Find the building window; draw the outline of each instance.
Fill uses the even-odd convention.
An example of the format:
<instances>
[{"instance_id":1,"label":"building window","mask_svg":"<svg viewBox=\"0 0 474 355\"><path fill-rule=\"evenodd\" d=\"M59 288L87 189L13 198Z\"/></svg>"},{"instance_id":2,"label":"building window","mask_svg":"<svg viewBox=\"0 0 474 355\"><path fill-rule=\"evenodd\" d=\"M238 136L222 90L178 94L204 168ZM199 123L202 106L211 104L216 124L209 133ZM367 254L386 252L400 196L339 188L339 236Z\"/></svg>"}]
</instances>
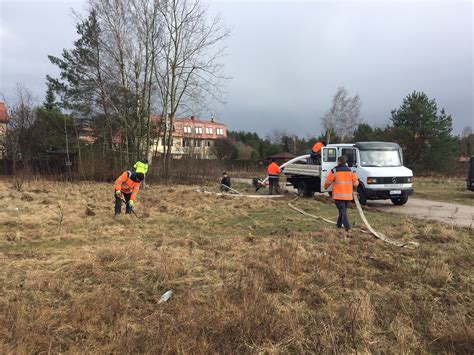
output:
<instances>
[{"instance_id":1,"label":"building window","mask_svg":"<svg viewBox=\"0 0 474 355\"><path fill-rule=\"evenodd\" d=\"M198 134L202 134L202 127L195 127L195 133Z\"/></svg>"},{"instance_id":2,"label":"building window","mask_svg":"<svg viewBox=\"0 0 474 355\"><path fill-rule=\"evenodd\" d=\"M191 146L190 141L189 139L183 139L183 143L182 141L183 147L189 147Z\"/></svg>"},{"instance_id":3,"label":"building window","mask_svg":"<svg viewBox=\"0 0 474 355\"><path fill-rule=\"evenodd\" d=\"M224 133L223 134L223 129L221 128L217 128L216 131L217 135L223 135Z\"/></svg>"},{"instance_id":4,"label":"building window","mask_svg":"<svg viewBox=\"0 0 474 355\"><path fill-rule=\"evenodd\" d=\"M212 135L213 133L213 128L211 127L206 127L206 134L208 134Z\"/></svg>"},{"instance_id":5,"label":"building window","mask_svg":"<svg viewBox=\"0 0 474 355\"><path fill-rule=\"evenodd\" d=\"M190 134L191 132L191 127L189 126L184 126L184 133L186 133Z\"/></svg>"},{"instance_id":6,"label":"building window","mask_svg":"<svg viewBox=\"0 0 474 355\"><path fill-rule=\"evenodd\" d=\"M211 142L212 141L208 140L205 142L205 146L207 147L211 147Z\"/></svg>"},{"instance_id":7,"label":"building window","mask_svg":"<svg viewBox=\"0 0 474 355\"><path fill-rule=\"evenodd\" d=\"M199 140L194 140L194 147L196 148L200 148L201 144L200 145L201 141Z\"/></svg>"}]
</instances>

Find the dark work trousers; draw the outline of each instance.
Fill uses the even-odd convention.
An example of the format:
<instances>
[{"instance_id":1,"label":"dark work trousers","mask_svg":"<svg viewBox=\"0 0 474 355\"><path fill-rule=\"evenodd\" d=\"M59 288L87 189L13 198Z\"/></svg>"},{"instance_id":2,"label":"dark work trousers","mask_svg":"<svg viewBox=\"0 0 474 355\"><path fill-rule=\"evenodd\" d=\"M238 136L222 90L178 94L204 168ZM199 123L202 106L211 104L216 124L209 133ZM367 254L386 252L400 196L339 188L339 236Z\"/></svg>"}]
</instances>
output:
<instances>
[{"instance_id":1,"label":"dark work trousers","mask_svg":"<svg viewBox=\"0 0 474 355\"><path fill-rule=\"evenodd\" d=\"M278 176L270 176L269 179L269 194L272 195L273 195L273 191L275 188L275 193L278 195L280 195L279 178Z\"/></svg>"},{"instance_id":2,"label":"dark work trousers","mask_svg":"<svg viewBox=\"0 0 474 355\"><path fill-rule=\"evenodd\" d=\"M349 201L345 200L335 200L336 207L338 208L339 214L336 226L340 229L343 225L347 231L348 230L352 227L351 226L348 218L347 211Z\"/></svg>"},{"instance_id":3,"label":"dark work trousers","mask_svg":"<svg viewBox=\"0 0 474 355\"><path fill-rule=\"evenodd\" d=\"M132 209L130 207L128 203L129 202L131 197L131 193L123 193L122 191L122 195L127 203L126 204L126 214L130 214L132 213ZM115 198L115 214L119 214L121 213L122 199L118 197L118 196L114 194Z\"/></svg>"}]
</instances>

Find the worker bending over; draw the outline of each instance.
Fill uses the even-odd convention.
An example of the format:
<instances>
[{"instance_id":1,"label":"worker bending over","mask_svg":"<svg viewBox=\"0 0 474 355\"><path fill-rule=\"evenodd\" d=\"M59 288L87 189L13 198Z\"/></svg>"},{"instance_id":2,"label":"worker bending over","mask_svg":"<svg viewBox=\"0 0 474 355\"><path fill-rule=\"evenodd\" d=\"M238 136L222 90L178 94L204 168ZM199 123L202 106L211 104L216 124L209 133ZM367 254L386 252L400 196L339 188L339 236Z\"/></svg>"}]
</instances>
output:
<instances>
[{"instance_id":1,"label":"worker bending over","mask_svg":"<svg viewBox=\"0 0 474 355\"><path fill-rule=\"evenodd\" d=\"M275 189L276 194L280 196L279 180L280 168L276 162L275 163L275 159L272 159L270 164L267 169L267 170L269 177L269 194L272 195L273 193L273 189Z\"/></svg>"},{"instance_id":2,"label":"worker bending over","mask_svg":"<svg viewBox=\"0 0 474 355\"><path fill-rule=\"evenodd\" d=\"M124 197L126 204L126 215L131 213L137 196L139 192L140 185L144 178L144 174L140 172L136 173L131 171L125 171L117 178L114 185L115 191L115 214L116 216L121 213L122 197Z\"/></svg>"},{"instance_id":3,"label":"worker bending over","mask_svg":"<svg viewBox=\"0 0 474 355\"><path fill-rule=\"evenodd\" d=\"M138 161L133 165L133 171L136 173L142 173L144 177L141 187L144 192L145 190L145 177L148 171L149 165L148 166L148 161L147 159L143 159Z\"/></svg>"},{"instance_id":4,"label":"worker bending over","mask_svg":"<svg viewBox=\"0 0 474 355\"><path fill-rule=\"evenodd\" d=\"M338 208L339 214L336 226L339 228L344 227L349 236L351 226L347 214L348 203L353 199L353 188L357 188L359 183L357 174L350 169L346 164L346 157L341 155L338 159L338 165L330 171L327 179L324 184L324 188L328 189L331 184L333 184L332 197L335 201L336 207Z\"/></svg>"},{"instance_id":5,"label":"worker bending over","mask_svg":"<svg viewBox=\"0 0 474 355\"><path fill-rule=\"evenodd\" d=\"M220 191L223 192L228 192L230 187L231 187L231 182L230 178L227 174L226 172L223 172L221 181L220 182Z\"/></svg>"},{"instance_id":6,"label":"worker bending over","mask_svg":"<svg viewBox=\"0 0 474 355\"><path fill-rule=\"evenodd\" d=\"M321 163L321 157L322 149L325 145L325 142L323 141L317 141L313 146L312 148L311 155L312 160L314 165L320 165Z\"/></svg>"}]
</instances>

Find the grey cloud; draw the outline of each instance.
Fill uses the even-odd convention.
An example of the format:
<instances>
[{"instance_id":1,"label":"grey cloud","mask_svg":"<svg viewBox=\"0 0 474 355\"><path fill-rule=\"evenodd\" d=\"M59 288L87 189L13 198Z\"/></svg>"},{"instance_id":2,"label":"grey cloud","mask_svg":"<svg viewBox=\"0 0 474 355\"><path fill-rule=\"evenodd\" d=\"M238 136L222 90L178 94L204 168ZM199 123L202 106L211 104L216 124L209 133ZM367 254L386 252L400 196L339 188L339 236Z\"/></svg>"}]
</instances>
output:
<instances>
[{"instance_id":1,"label":"grey cloud","mask_svg":"<svg viewBox=\"0 0 474 355\"><path fill-rule=\"evenodd\" d=\"M215 104L209 109L232 129L256 131L263 134L270 132L273 127L302 135L320 133L320 118L327 109L338 86L344 85L352 93L359 93L363 104L362 111L364 119L371 124L383 126L389 122L390 111L401 104L403 97L414 90L422 90L432 97L454 117L455 132L459 133L465 125L473 125L473 35L471 2L335 2L212 2L209 9L221 13L225 23L233 28L232 37L227 41L228 54L225 60L225 73L233 78L227 85L226 105ZM37 97L42 101L45 89L44 80L46 74L57 74L56 69L48 62L47 54L59 55L63 48L70 48L76 36L70 8L84 9L84 1L42 2L24 2L2 1L0 19L0 92L10 96L16 82L21 82L32 89Z\"/></svg>"}]
</instances>

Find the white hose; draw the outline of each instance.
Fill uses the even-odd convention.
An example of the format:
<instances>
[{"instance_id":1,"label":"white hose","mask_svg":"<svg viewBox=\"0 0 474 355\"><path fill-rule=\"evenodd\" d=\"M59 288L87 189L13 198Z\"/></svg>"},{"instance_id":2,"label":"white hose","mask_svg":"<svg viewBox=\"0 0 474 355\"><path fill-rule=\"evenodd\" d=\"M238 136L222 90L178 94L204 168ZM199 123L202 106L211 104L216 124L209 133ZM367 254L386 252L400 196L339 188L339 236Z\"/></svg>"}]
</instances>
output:
<instances>
[{"instance_id":1,"label":"white hose","mask_svg":"<svg viewBox=\"0 0 474 355\"><path fill-rule=\"evenodd\" d=\"M280 172L286 166L295 162L299 161L304 160L310 157L310 154L305 154L307 155L304 155L297 157L294 158L285 163L283 163L280 167ZM261 183L263 185L268 181L269 177L268 175Z\"/></svg>"},{"instance_id":2,"label":"white hose","mask_svg":"<svg viewBox=\"0 0 474 355\"><path fill-rule=\"evenodd\" d=\"M359 201L357 193L353 193L355 203L360 216L368 230L377 238L383 241L396 246L410 248L409 246L411 245L415 247L416 247L420 244L416 242L400 242L389 238L383 234L379 232L377 232L371 227L366 218Z\"/></svg>"},{"instance_id":3,"label":"white hose","mask_svg":"<svg viewBox=\"0 0 474 355\"><path fill-rule=\"evenodd\" d=\"M230 190L231 191L235 192L236 194L240 195L242 194L238 191L234 189L233 189L230 187L224 184L222 184L220 185Z\"/></svg>"},{"instance_id":4,"label":"white hose","mask_svg":"<svg viewBox=\"0 0 474 355\"><path fill-rule=\"evenodd\" d=\"M220 193L209 191L202 189L197 189L196 192L215 195L220 196L240 197L259 198L281 198L285 196L283 195L250 195L236 194Z\"/></svg>"},{"instance_id":5,"label":"white hose","mask_svg":"<svg viewBox=\"0 0 474 355\"><path fill-rule=\"evenodd\" d=\"M358 199L357 193L354 193L354 200L356 204L358 212L362 219L365 225L370 232L357 228L356 230L360 231L367 234L373 234L377 238L383 241L396 246L401 247L411 248L410 246L418 247L416 246L420 245L416 242L399 242L389 238L383 234L379 232L377 232L372 228L368 222L362 209L360 203ZM291 203L287 203L289 207L305 215L316 219L320 219L324 221L332 224L336 224L335 222L319 216L313 215L302 210L294 206Z\"/></svg>"}]
</instances>

